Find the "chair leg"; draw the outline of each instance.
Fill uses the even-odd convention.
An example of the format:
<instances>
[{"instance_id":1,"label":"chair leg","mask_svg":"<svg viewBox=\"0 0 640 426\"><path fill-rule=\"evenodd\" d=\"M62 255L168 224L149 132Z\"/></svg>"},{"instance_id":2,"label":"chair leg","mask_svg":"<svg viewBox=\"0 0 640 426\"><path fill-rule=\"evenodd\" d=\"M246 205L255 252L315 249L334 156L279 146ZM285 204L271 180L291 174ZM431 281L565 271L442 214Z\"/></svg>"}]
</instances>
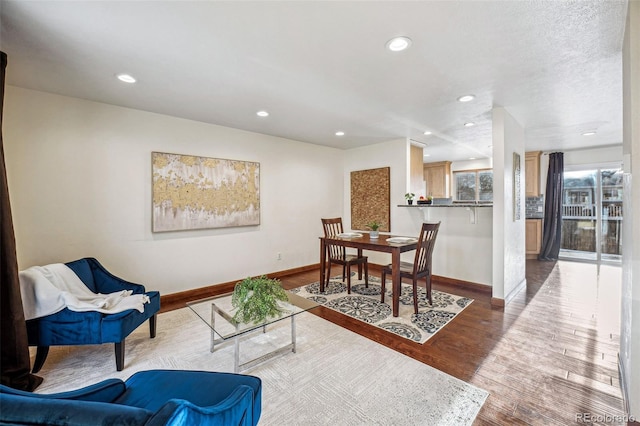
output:
<instances>
[{"instance_id":1,"label":"chair leg","mask_svg":"<svg viewBox=\"0 0 640 426\"><path fill-rule=\"evenodd\" d=\"M381 303L384 303L385 295L386 276L386 274L383 269L383 271L381 277Z\"/></svg>"},{"instance_id":2,"label":"chair leg","mask_svg":"<svg viewBox=\"0 0 640 426\"><path fill-rule=\"evenodd\" d=\"M414 313L417 314L418 314L418 305L417 286L417 280L414 276L413 281L413 293L414 309Z\"/></svg>"},{"instance_id":3,"label":"chair leg","mask_svg":"<svg viewBox=\"0 0 640 426\"><path fill-rule=\"evenodd\" d=\"M431 274L429 270L429 273L426 278L426 285L427 297L430 305L433 305L432 298L432 291L431 278Z\"/></svg>"},{"instance_id":4,"label":"chair leg","mask_svg":"<svg viewBox=\"0 0 640 426\"><path fill-rule=\"evenodd\" d=\"M326 277L325 282L325 289L327 289L328 288L331 276L331 262L327 261L327 267L325 277Z\"/></svg>"},{"instance_id":5,"label":"chair leg","mask_svg":"<svg viewBox=\"0 0 640 426\"><path fill-rule=\"evenodd\" d=\"M114 345L115 351L116 363L117 371L123 371L124 361L125 340L120 341L122 342L115 343L115 347Z\"/></svg>"},{"instance_id":6,"label":"chair leg","mask_svg":"<svg viewBox=\"0 0 640 426\"><path fill-rule=\"evenodd\" d=\"M33 368L31 373L35 373L39 372L43 365L48 355L49 350L49 346L37 346L37 350Z\"/></svg>"},{"instance_id":7,"label":"chair leg","mask_svg":"<svg viewBox=\"0 0 640 426\"><path fill-rule=\"evenodd\" d=\"M150 334L150 338L154 338L157 336L156 335L157 315L155 313L153 316L149 318Z\"/></svg>"},{"instance_id":8,"label":"chair leg","mask_svg":"<svg viewBox=\"0 0 640 426\"><path fill-rule=\"evenodd\" d=\"M351 294L351 273L350 265L347 271L348 273L347 278L347 282L348 294ZM345 267L346 269L346 266ZM344 278L343 279L344 281Z\"/></svg>"},{"instance_id":9,"label":"chair leg","mask_svg":"<svg viewBox=\"0 0 640 426\"><path fill-rule=\"evenodd\" d=\"M368 263L364 263L365 282L365 287L368 288Z\"/></svg>"},{"instance_id":10,"label":"chair leg","mask_svg":"<svg viewBox=\"0 0 640 426\"><path fill-rule=\"evenodd\" d=\"M328 260L326 263L325 270L325 276L324 281L325 291L328 285L331 269L331 264Z\"/></svg>"},{"instance_id":11,"label":"chair leg","mask_svg":"<svg viewBox=\"0 0 640 426\"><path fill-rule=\"evenodd\" d=\"M343 283L345 279L346 269L346 265L343 265L342 277L342 281ZM349 270L349 277L350 275L350 268Z\"/></svg>"}]
</instances>

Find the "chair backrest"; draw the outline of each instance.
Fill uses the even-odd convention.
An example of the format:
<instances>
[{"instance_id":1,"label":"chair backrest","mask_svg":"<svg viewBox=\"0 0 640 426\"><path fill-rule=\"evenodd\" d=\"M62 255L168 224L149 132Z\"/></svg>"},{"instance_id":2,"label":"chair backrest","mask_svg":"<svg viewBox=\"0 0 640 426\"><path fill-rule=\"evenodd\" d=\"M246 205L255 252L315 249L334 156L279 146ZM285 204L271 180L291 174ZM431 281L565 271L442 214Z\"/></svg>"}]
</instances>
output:
<instances>
[{"instance_id":1,"label":"chair backrest","mask_svg":"<svg viewBox=\"0 0 640 426\"><path fill-rule=\"evenodd\" d=\"M324 232L325 237L336 235L343 233L342 219L339 217L337 218L321 219L322 221Z\"/></svg>"},{"instance_id":2,"label":"chair backrest","mask_svg":"<svg viewBox=\"0 0 640 426\"><path fill-rule=\"evenodd\" d=\"M100 292L95 283L93 274L91 266L88 258L83 258L74 261L65 263L80 279L92 292L96 293L100 293Z\"/></svg>"},{"instance_id":3,"label":"chair backrest","mask_svg":"<svg viewBox=\"0 0 640 426\"><path fill-rule=\"evenodd\" d=\"M440 222L435 223L423 223L416 250L414 265L414 273L419 273L431 268L432 256L433 251L440 224Z\"/></svg>"},{"instance_id":4,"label":"chair backrest","mask_svg":"<svg viewBox=\"0 0 640 426\"><path fill-rule=\"evenodd\" d=\"M339 216L338 218L327 218L329 219L321 218L322 221L324 232L325 237L334 236L343 233L343 227L342 220ZM332 259L345 259L345 248L341 246L332 245L328 244L329 256Z\"/></svg>"}]
</instances>

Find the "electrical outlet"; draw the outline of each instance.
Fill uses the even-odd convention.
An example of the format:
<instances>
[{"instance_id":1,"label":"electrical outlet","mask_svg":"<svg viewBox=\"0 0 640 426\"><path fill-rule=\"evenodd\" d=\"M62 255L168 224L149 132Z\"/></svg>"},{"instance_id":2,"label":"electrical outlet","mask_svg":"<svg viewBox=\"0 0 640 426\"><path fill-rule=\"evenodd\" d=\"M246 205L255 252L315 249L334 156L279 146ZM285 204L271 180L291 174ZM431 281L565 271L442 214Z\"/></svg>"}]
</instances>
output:
<instances>
[{"instance_id":1,"label":"electrical outlet","mask_svg":"<svg viewBox=\"0 0 640 426\"><path fill-rule=\"evenodd\" d=\"M279 251L276 256L277 261L278 260L282 260L282 255Z\"/></svg>"}]
</instances>

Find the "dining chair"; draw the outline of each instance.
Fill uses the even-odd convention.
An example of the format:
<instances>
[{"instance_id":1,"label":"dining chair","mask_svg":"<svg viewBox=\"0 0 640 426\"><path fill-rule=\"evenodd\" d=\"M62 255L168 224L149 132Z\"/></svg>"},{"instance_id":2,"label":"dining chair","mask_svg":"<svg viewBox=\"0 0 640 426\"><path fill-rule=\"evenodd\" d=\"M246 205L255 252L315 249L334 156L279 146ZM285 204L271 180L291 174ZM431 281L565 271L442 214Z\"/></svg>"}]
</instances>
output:
<instances>
[{"instance_id":1,"label":"dining chair","mask_svg":"<svg viewBox=\"0 0 640 426\"><path fill-rule=\"evenodd\" d=\"M417 280L421 278L426 278L426 287L427 297L431 306L432 304L431 272L432 268L432 255L436 239L440 224L440 222L435 223L423 223L417 244L415 257L413 263L405 262L401 262L400 267L400 279L404 278L408 278L412 280L413 290L414 312L418 314ZM382 271L381 290L381 302L384 304L386 275L392 275L392 265L390 264L383 267Z\"/></svg>"},{"instance_id":2,"label":"dining chair","mask_svg":"<svg viewBox=\"0 0 640 426\"><path fill-rule=\"evenodd\" d=\"M346 272L348 294L351 294L351 265L363 265L365 276L365 286L368 287L368 260L367 256L360 256L346 253L345 247L331 244L327 244L328 260L326 263L326 281L325 285L329 285L331 264L337 264L342 265L342 281L344 282ZM321 219L322 221L325 237L335 236L343 233L342 219L339 217L337 218ZM362 280L362 272L359 266L358 273L358 278Z\"/></svg>"}]
</instances>

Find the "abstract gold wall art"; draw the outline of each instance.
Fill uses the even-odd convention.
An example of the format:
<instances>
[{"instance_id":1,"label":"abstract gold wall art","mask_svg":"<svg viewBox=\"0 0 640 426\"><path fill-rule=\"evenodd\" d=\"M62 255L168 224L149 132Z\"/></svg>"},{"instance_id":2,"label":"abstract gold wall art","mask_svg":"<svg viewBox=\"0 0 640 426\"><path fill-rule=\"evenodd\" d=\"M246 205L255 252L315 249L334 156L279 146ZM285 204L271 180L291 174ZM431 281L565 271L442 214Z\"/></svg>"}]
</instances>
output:
<instances>
[{"instance_id":1,"label":"abstract gold wall art","mask_svg":"<svg viewBox=\"0 0 640 426\"><path fill-rule=\"evenodd\" d=\"M154 152L152 152L152 190L153 194L152 232L158 232L242 226L260 225L260 164L253 162Z\"/></svg>"}]
</instances>

